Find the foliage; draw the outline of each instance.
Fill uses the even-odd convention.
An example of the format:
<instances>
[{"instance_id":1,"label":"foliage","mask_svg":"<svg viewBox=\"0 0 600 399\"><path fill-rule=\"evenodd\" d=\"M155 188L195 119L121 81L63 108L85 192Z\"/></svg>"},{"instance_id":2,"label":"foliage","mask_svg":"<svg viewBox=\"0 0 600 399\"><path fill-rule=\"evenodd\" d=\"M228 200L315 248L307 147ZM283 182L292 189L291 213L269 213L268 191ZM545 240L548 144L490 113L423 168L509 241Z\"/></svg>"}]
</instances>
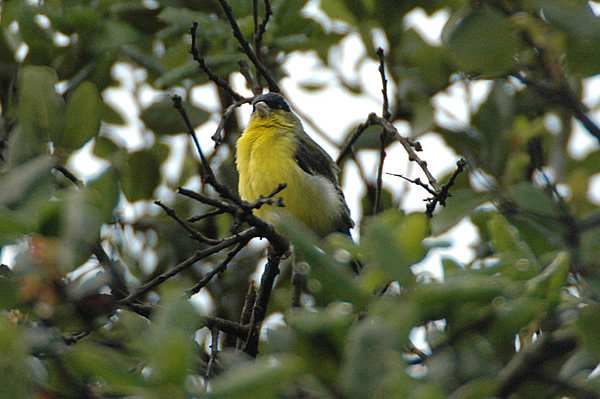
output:
<instances>
[{"instance_id":1,"label":"foliage","mask_svg":"<svg viewBox=\"0 0 600 399\"><path fill-rule=\"evenodd\" d=\"M590 146L581 158L567 149L581 133L600 141L600 130L592 115L600 103L597 95L582 103L587 85L600 71L600 22L590 2L550 0L464 1L322 0L320 16L307 12L303 0L228 1L240 30L276 83L287 77L285 57L298 51L312 54L332 71L340 71L330 51L349 35L357 33L366 49L362 61L382 59L372 37L385 37L385 72L396 89L389 105L390 117L365 117L366 123L346 136L355 146L341 162L359 164L355 155L400 141L408 146L410 160L431 158L433 148L420 149L416 141L423 132L433 132L468 163L465 172L414 182L417 189L426 186L439 205L433 216L399 211L392 191L365 177L359 243L334 234L322 242L294 220L283 220L281 227L303 260L296 266L304 280L301 308L290 308L292 265L270 257L261 283L248 282L264 269L264 246L247 243L255 236L267 238L282 255L283 241L235 199L234 144L242 129L234 112L223 119L223 142L199 164L187 153L178 173L166 173L166 165L176 152L173 141L188 134L185 120L166 98L147 104L140 93L149 87L183 96L182 112L196 128L245 103L224 86L217 88L220 104L193 100L193 89L217 86L190 55L190 27L197 21L196 48L207 69L227 83L241 70L254 77L255 89L269 80L257 72L257 62L246 67L227 12L223 1L155 1L9 0L0 5L0 186L0 245L9 265L0 267L0 385L4 396L13 398L204 397L472 398L489 397L538 398L599 398L600 386L595 370L600 360L599 210L591 189L600 169L598 145ZM414 268L444 243L437 238L467 219L477 228L473 260L464 264L450 257L441 259L441 277ZM468 120L445 124L437 116L436 96L486 83L489 90L480 105L467 99ZM440 43L433 43L405 23L416 10L448 15ZM118 65L129 65L145 77L128 85L136 110L107 100L107 93L118 85L113 72ZM89 150L108 165L95 179L83 182L67 167L74 157ZM144 138L142 146L131 149L118 133L133 113ZM395 135L387 120L408 122L411 140ZM366 89L337 74L338 82L351 92L366 96ZM347 263L355 257L365 265L359 276L350 274ZM180 186L194 187L198 193L178 190ZM251 351L253 333L258 346ZM253 227L242 231L242 221Z\"/></svg>"}]
</instances>

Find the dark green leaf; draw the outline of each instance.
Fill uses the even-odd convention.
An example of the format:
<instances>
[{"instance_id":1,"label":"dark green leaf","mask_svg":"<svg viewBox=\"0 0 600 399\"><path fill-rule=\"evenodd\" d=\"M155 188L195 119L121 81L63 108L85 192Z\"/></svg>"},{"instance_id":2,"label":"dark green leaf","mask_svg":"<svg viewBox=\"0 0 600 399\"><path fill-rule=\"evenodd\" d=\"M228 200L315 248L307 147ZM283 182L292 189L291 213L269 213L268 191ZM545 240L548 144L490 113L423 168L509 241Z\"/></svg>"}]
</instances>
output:
<instances>
[{"instance_id":1,"label":"dark green leaf","mask_svg":"<svg viewBox=\"0 0 600 399\"><path fill-rule=\"evenodd\" d=\"M48 156L39 156L11 170L0 178L0 186L3 188L0 191L0 206L18 208L19 204L24 202L28 196L34 193L41 186L47 184L51 168L56 164L56 160L52 157Z\"/></svg>"},{"instance_id":2,"label":"dark green leaf","mask_svg":"<svg viewBox=\"0 0 600 399\"><path fill-rule=\"evenodd\" d=\"M18 79L19 96L18 111L18 120L26 139L30 141L29 145L36 148L41 153L50 139L59 136L63 122L63 109L64 103L62 99L56 92L54 86L58 80L55 71L48 67L27 65L20 69Z\"/></svg>"},{"instance_id":3,"label":"dark green leaf","mask_svg":"<svg viewBox=\"0 0 600 399\"><path fill-rule=\"evenodd\" d=\"M151 105L142 112L141 117L148 128L158 135L182 133L187 132L187 128L185 124L184 120L177 110L173 106L173 101L169 100L164 100ZM205 111L194 106L184 101L183 105L189 119L193 127L196 127L208 120L209 114Z\"/></svg>"},{"instance_id":4,"label":"dark green leaf","mask_svg":"<svg viewBox=\"0 0 600 399\"><path fill-rule=\"evenodd\" d=\"M429 235L429 229L427 217L421 213L405 215L394 209L388 209L365 223L361 244L366 249L366 254L372 258L368 264L366 271L376 266L384 275L386 280L398 281L404 287L411 287L415 282L415 277L410 270L410 266L420 261L425 255L427 250L421 241Z\"/></svg>"},{"instance_id":5,"label":"dark green leaf","mask_svg":"<svg viewBox=\"0 0 600 399\"><path fill-rule=\"evenodd\" d=\"M478 207L491 199L487 193L479 193L475 192L471 189L461 189L457 190L451 190L452 196L449 198L445 207L441 208L439 212L434 215L431 224L433 235L439 235L444 233L453 227L464 218L468 216L475 211Z\"/></svg>"},{"instance_id":6,"label":"dark green leaf","mask_svg":"<svg viewBox=\"0 0 600 399\"><path fill-rule=\"evenodd\" d=\"M125 161L120 170L120 178L121 188L128 201L133 202L140 200L152 199L155 188L159 185L160 179L160 161L157 155L153 151L147 150L143 150L127 154Z\"/></svg>"},{"instance_id":7,"label":"dark green leaf","mask_svg":"<svg viewBox=\"0 0 600 399\"><path fill-rule=\"evenodd\" d=\"M442 37L448 52L450 60L459 70L469 74L478 74L491 75L505 72L514 66L515 62L513 58L518 50L517 40L506 18L501 14L487 7L476 10L466 7L461 11L457 12L447 21Z\"/></svg>"},{"instance_id":8,"label":"dark green leaf","mask_svg":"<svg viewBox=\"0 0 600 399\"><path fill-rule=\"evenodd\" d=\"M102 106L102 101L99 93L95 85L89 82L82 82L75 90L69 98L66 109L65 124L63 135L55 144L60 147L62 147L68 151L72 151L81 148L88 140L97 135L100 125Z\"/></svg>"}]
</instances>

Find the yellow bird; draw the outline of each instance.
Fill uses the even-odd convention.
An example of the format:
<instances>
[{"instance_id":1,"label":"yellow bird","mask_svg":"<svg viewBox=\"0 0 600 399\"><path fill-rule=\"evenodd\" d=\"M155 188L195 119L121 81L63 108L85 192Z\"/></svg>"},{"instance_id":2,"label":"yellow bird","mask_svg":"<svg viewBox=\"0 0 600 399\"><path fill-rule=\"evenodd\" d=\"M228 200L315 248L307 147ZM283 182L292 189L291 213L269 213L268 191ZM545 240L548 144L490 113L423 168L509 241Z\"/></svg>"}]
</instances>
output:
<instances>
[{"instance_id":1,"label":"yellow bird","mask_svg":"<svg viewBox=\"0 0 600 399\"><path fill-rule=\"evenodd\" d=\"M239 175L239 193L243 199L250 202L269 194L281 183L286 183L287 187L279 194L283 199L284 208L276 208L272 206L264 206L255 211L258 216L268 221L273 220L268 216L272 211L279 212L283 209L298 219L320 236L335 232L349 234L349 230L354 225L338 180L339 169L330 156L306 134L299 119L291 111L283 96L278 93L271 92L254 98L252 102L253 112L248 125L237 142L236 164Z\"/></svg>"}]
</instances>

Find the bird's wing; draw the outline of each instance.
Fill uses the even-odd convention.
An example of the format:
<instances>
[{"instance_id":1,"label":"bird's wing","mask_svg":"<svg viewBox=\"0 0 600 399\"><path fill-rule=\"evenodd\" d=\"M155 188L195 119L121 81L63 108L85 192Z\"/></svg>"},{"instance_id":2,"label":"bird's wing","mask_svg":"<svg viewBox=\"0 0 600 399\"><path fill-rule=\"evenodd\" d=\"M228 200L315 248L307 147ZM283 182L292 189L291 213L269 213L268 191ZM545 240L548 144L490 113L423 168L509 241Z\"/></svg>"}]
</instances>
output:
<instances>
[{"instance_id":1,"label":"bird's wing","mask_svg":"<svg viewBox=\"0 0 600 399\"><path fill-rule=\"evenodd\" d=\"M350 216L350 212L345 200L344 195L339 184L338 176L339 170L336 164L326 152L307 135L296 136L299 144L296 147L295 159L301 169L305 172L312 175L325 177L332 183L339 197L342 204L341 211L337 218L337 231L347 234L349 234L349 229L355 226Z\"/></svg>"}]
</instances>

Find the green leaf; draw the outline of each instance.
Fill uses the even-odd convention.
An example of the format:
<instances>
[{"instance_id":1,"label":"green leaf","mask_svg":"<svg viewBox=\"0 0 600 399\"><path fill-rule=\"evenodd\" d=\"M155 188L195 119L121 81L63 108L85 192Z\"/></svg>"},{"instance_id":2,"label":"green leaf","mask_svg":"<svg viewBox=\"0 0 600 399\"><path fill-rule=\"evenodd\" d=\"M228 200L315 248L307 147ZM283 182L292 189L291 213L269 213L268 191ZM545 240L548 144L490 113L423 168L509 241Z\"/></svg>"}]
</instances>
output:
<instances>
[{"instance_id":1,"label":"green leaf","mask_svg":"<svg viewBox=\"0 0 600 399\"><path fill-rule=\"evenodd\" d=\"M515 62L513 58L518 51L518 42L506 18L501 14L489 8L485 7L474 11L468 6L453 14L446 24L442 34L443 41L448 51L448 55L451 62L458 69L468 74L475 74L492 75L505 72L514 66Z\"/></svg>"},{"instance_id":2,"label":"green leaf","mask_svg":"<svg viewBox=\"0 0 600 399\"><path fill-rule=\"evenodd\" d=\"M90 205L100 211L102 220L105 224L112 220L113 210L118 204L120 192L118 182L118 176L116 171L113 167L109 167L102 175L88 185L90 193Z\"/></svg>"},{"instance_id":3,"label":"green leaf","mask_svg":"<svg viewBox=\"0 0 600 399\"><path fill-rule=\"evenodd\" d=\"M55 71L48 67L27 65L21 68L18 77L19 98L18 107L18 120L28 145L38 149L38 153L47 152L47 141L58 136L62 128L64 103L62 99L56 92L54 86L58 80Z\"/></svg>"},{"instance_id":4,"label":"green leaf","mask_svg":"<svg viewBox=\"0 0 600 399\"><path fill-rule=\"evenodd\" d=\"M151 105L142 112L141 118L149 129L159 135L178 134L176 133L187 132L187 128L183 119L179 112L174 108L172 100L167 99ZM193 128L196 127L207 121L209 117L209 113L192 105L186 101L182 103Z\"/></svg>"},{"instance_id":5,"label":"green leaf","mask_svg":"<svg viewBox=\"0 0 600 399\"><path fill-rule=\"evenodd\" d=\"M473 123L483 139L481 150L478 155L481 163L487 171L495 176L499 176L504 172L509 151L507 135L513 125L515 117L515 111L513 98L506 93L504 81L496 81L488 97L473 118Z\"/></svg>"},{"instance_id":6,"label":"green leaf","mask_svg":"<svg viewBox=\"0 0 600 399\"><path fill-rule=\"evenodd\" d=\"M439 235L444 233L455 226L464 218L472 214L478 207L491 199L488 193L478 193L470 189L460 189L458 190L451 190L452 196L449 198L445 207L441 208L439 212L435 214L431 221L432 235Z\"/></svg>"},{"instance_id":7,"label":"green leaf","mask_svg":"<svg viewBox=\"0 0 600 399\"><path fill-rule=\"evenodd\" d=\"M275 227L292 240L296 249L310 266L310 272L309 277L316 277L321 283L323 293L328 294L332 298L339 300L344 300L349 302L359 309L363 308L366 304L367 297L358 287L350 271L349 265L338 263L330 253L329 248L323 245L326 244L311 230L299 221L286 213L281 213L279 222ZM325 253L320 248L325 249Z\"/></svg>"},{"instance_id":8,"label":"green leaf","mask_svg":"<svg viewBox=\"0 0 600 399\"><path fill-rule=\"evenodd\" d=\"M107 18L102 20L97 24L98 28L91 40L90 47L96 57L101 57L107 52L120 49L125 44L139 42L142 38L141 33L125 22L112 18Z\"/></svg>"},{"instance_id":9,"label":"green leaf","mask_svg":"<svg viewBox=\"0 0 600 399\"><path fill-rule=\"evenodd\" d=\"M234 399L238 398L253 399L274 398L279 396L278 394L283 393L286 387L303 371L307 368L302 359L297 356L291 355L261 357L257 361L245 362L240 365L229 370L211 381L213 390L210 396L212 398L229 398Z\"/></svg>"},{"instance_id":10,"label":"green leaf","mask_svg":"<svg viewBox=\"0 0 600 399\"><path fill-rule=\"evenodd\" d=\"M411 287L415 281L415 277L410 270L410 266L420 261L425 256L427 249L421 242L429 235L428 217L421 213L416 213L405 215L394 209L389 209L365 222L363 236L361 240L361 246L365 249L365 254L371 261L367 263L367 270L375 267L385 275L385 280L399 281L403 287Z\"/></svg>"},{"instance_id":11,"label":"green leaf","mask_svg":"<svg viewBox=\"0 0 600 399\"><path fill-rule=\"evenodd\" d=\"M597 333L600 331L600 305L596 304L589 304L581 309L579 315L577 322L577 327L583 340L584 346L587 352L593 355L597 362L600 357L600 334Z\"/></svg>"},{"instance_id":12,"label":"green leaf","mask_svg":"<svg viewBox=\"0 0 600 399\"><path fill-rule=\"evenodd\" d=\"M348 3L343 0L328 0L330 1L321 2L321 7L328 17L335 20L339 20L347 23L352 26L357 26L357 20L351 9L348 8Z\"/></svg>"},{"instance_id":13,"label":"green leaf","mask_svg":"<svg viewBox=\"0 0 600 399\"><path fill-rule=\"evenodd\" d=\"M525 287L526 293L533 296L547 299L550 306L554 306L558 304L561 290L565 284L569 269L569 255L565 252L560 252L551 264L545 267L544 270L540 274L526 282Z\"/></svg>"},{"instance_id":14,"label":"green leaf","mask_svg":"<svg viewBox=\"0 0 600 399\"><path fill-rule=\"evenodd\" d=\"M133 202L140 200L152 199L155 188L159 185L160 179L160 161L155 152L148 150L142 150L127 154L126 159L120 170L120 178L121 188L128 201Z\"/></svg>"},{"instance_id":15,"label":"green leaf","mask_svg":"<svg viewBox=\"0 0 600 399\"><path fill-rule=\"evenodd\" d=\"M518 229L507 221L502 215L497 213L492 216L488 223L488 229L490 236L490 240L499 258L500 263L508 268L504 270L508 275L519 276L521 279L536 273L541 269L540 263L531 249L520 237ZM508 273L514 269L515 274Z\"/></svg>"},{"instance_id":16,"label":"green leaf","mask_svg":"<svg viewBox=\"0 0 600 399\"><path fill-rule=\"evenodd\" d=\"M112 160L117 157L123 152L123 148L120 147L115 144L114 141L109 138L102 136L95 138L93 154L101 158L108 160Z\"/></svg>"},{"instance_id":17,"label":"green leaf","mask_svg":"<svg viewBox=\"0 0 600 399\"><path fill-rule=\"evenodd\" d=\"M96 344L92 341L83 341L74 346L72 351L64 355L64 364L71 370L69 371L83 380L95 379L99 378L112 389L117 389L133 385L138 385L142 384L142 377L137 373L132 373L131 370L135 367L135 363L133 359L123 355L119 350L113 349L108 346Z\"/></svg>"},{"instance_id":18,"label":"green leaf","mask_svg":"<svg viewBox=\"0 0 600 399\"><path fill-rule=\"evenodd\" d=\"M329 305L323 310L292 309L287 315L286 319L295 334L294 344L295 352L301 356L305 364L312 365L310 372L320 380L330 384L336 380L345 341L349 328L355 320L355 315L348 303L334 302Z\"/></svg>"},{"instance_id":19,"label":"green leaf","mask_svg":"<svg viewBox=\"0 0 600 399\"><path fill-rule=\"evenodd\" d=\"M558 219L562 215L558 206L553 200L550 195L539 188L528 182L521 182L508 188L507 193L508 199L516 205L523 211L530 212L542 217Z\"/></svg>"},{"instance_id":20,"label":"green leaf","mask_svg":"<svg viewBox=\"0 0 600 399\"><path fill-rule=\"evenodd\" d=\"M468 382L452 393L449 399L472 399L491 398L495 396L497 385L495 379L488 377L479 377Z\"/></svg>"},{"instance_id":21,"label":"green leaf","mask_svg":"<svg viewBox=\"0 0 600 399\"><path fill-rule=\"evenodd\" d=\"M416 303L427 316L432 312L438 317L437 311L446 307L460 306L466 302L473 301L487 303L496 297L502 294L506 281L505 279L473 274L474 273L463 273L450 276L444 283L435 283L419 285L418 289L414 291L413 298Z\"/></svg>"},{"instance_id":22,"label":"green leaf","mask_svg":"<svg viewBox=\"0 0 600 399\"><path fill-rule=\"evenodd\" d=\"M405 365L398 350L400 340L387 325L366 319L352 329L345 347L345 359L343 367L340 373L340 382L348 397L363 398L379 398L390 378L390 371L402 369Z\"/></svg>"},{"instance_id":23,"label":"green leaf","mask_svg":"<svg viewBox=\"0 0 600 399\"><path fill-rule=\"evenodd\" d=\"M17 291L20 287L8 276L4 276L0 273L0 308L5 309L10 309L14 308L17 303Z\"/></svg>"},{"instance_id":24,"label":"green leaf","mask_svg":"<svg viewBox=\"0 0 600 399\"><path fill-rule=\"evenodd\" d=\"M24 399L31 398L29 372L26 366L26 358L28 351L23 329L19 326L11 323L7 317L0 317L0 384L2 387L2 396L14 399Z\"/></svg>"},{"instance_id":25,"label":"green leaf","mask_svg":"<svg viewBox=\"0 0 600 399\"><path fill-rule=\"evenodd\" d=\"M411 28L402 35L402 41L400 49L396 54L398 61L407 67L411 73L415 72L422 82L428 85L431 91L436 91L448 85L450 75L452 71L448 65L446 59L445 49L440 46L433 46L427 43L416 31Z\"/></svg>"},{"instance_id":26,"label":"green leaf","mask_svg":"<svg viewBox=\"0 0 600 399\"><path fill-rule=\"evenodd\" d=\"M117 125L125 125L126 123L125 119L121 115L121 114L110 105L104 102L102 102L101 120L107 123Z\"/></svg>"},{"instance_id":27,"label":"green leaf","mask_svg":"<svg viewBox=\"0 0 600 399\"><path fill-rule=\"evenodd\" d=\"M600 73L600 48L597 44L600 40L600 22L587 2L544 1L539 4L543 9L544 17L553 25L566 34L566 41L565 45L567 65L568 69L572 72L588 76Z\"/></svg>"},{"instance_id":28,"label":"green leaf","mask_svg":"<svg viewBox=\"0 0 600 399\"><path fill-rule=\"evenodd\" d=\"M77 150L84 145L88 140L97 135L100 125L102 109L102 102L99 91L94 84L90 82L82 82L75 90L69 98L66 109L66 117L64 131L62 136L55 144L69 151Z\"/></svg>"},{"instance_id":29,"label":"green leaf","mask_svg":"<svg viewBox=\"0 0 600 399\"><path fill-rule=\"evenodd\" d=\"M53 157L41 155L13 169L0 177L0 186L3 188L0 191L0 206L17 208L25 202L28 196L32 195L41 187L49 183L50 170L55 166L56 161Z\"/></svg>"}]
</instances>

